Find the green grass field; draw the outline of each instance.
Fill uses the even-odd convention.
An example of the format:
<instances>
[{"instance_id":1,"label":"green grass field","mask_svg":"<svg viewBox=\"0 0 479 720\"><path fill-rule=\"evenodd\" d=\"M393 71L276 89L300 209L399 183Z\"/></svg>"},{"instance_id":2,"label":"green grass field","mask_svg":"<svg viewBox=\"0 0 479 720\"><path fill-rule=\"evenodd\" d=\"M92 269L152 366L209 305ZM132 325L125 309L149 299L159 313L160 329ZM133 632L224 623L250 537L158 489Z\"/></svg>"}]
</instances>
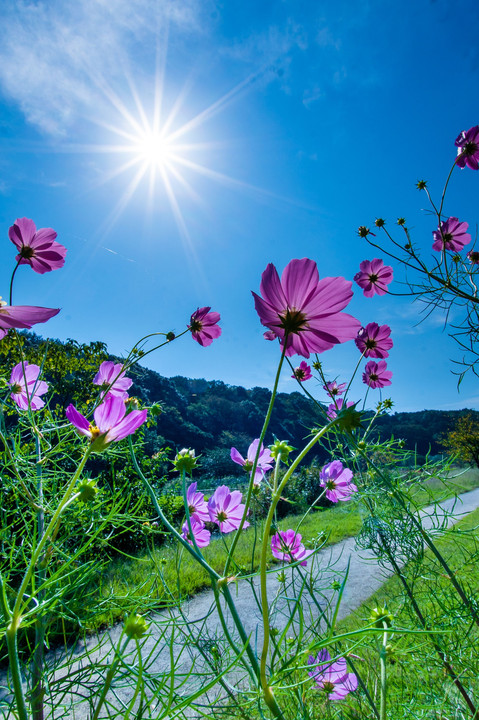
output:
<instances>
[{"instance_id":1,"label":"green grass field","mask_svg":"<svg viewBox=\"0 0 479 720\"><path fill-rule=\"evenodd\" d=\"M181 561L176 546L165 545L141 556L119 558L111 562L100 578L101 604L95 603L94 610L85 622L88 629L95 629L121 620L128 611L142 609L146 611L158 608L209 587L209 575L185 551L181 555ZM306 546L314 546L316 540L326 540L326 544L333 544L347 537L355 536L361 528L361 510L358 502L350 501L327 509L313 510L302 522L300 531ZM471 489L479 485L479 469L463 471L456 477L450 479L446 485L438 479L426 479L413 495L416 503L421 506ZM258 567L262 526L261 522L242 533L235 551L236 568L232 568L231 573L248 572ZM222 573L227 554L225 543L231 544L234 533L214 541L204 551L205 558L218 573ZM277 524L280 529L296 528L304 515L300 514L287 516ZM181 573L176 571L180 561Z\"/></svg>"}]
</instances>

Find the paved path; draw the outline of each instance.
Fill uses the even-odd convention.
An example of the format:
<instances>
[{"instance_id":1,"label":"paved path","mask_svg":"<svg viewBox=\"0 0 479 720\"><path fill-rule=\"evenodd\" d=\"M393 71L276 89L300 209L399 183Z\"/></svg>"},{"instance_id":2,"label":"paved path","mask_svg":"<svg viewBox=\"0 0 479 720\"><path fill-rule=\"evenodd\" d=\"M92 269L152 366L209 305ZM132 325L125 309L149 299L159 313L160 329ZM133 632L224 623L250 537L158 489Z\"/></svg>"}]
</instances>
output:
<instances>
[{"instance_id":1,"label":"paved path","mask_svg":"<svg viewBox=\"0 0 479 720\"><path fill-rule=\"evenodd\" d=\"M344 618L375 592L393 572L380 567L372 552L357 550L355 538L348 538L317 553L315 557L313 593L303 599L307 614L309 608L311 624L315 622L319 614L317 602L325 612L330 614L332 605L337 594L331 587L332 580L341 580L349 563L349 574L337 619ZM152 670L158 673L170 669L172 653L177 665L177 673L187 672L194 658L199 667L202 663L196 650L192 650L191 643L180 653L181 638L172 639L170 648L166 614L160 614L152 622L149 635L143 647L143 654ZM205 652L210 652L214 644L222 657L222 631L217 634L220 624L216 609L212 607L213 591L204 591L183 606L185 621L201 638ZM443 524L450 526L479 506L479 487L458 497L445 501L434 511L432 506L420 511L426 530ZM253 645L259 648L262 640L262 627L259 610L255 601L254 594L258 586L255 579L254 586L243 580L230 586L238 612L246 631L251 637ZM294 586L282 583L277 579L283 570L287 578L291 577L291 568L278 566L268 576L267 592L270 600L276 599L271 617L271 625L280 629L284 626L283 622L294 591ZM105 668L110 663L112 646L117 644L122 628L118 626L103 634L98 645L93 637L88 642L88 648L94 660L103 659ZM76 664L69 672L73 688L83 686L88 697L88 682L98 682L98 677L92 678L82 674L81 664ZM90 714L88 703L78 700L66 716L78 720L89 720ZM126 702L131 694L131 689L122 689L121 679L116 686L117 697ZM228 678L232 684L237 684L239 677L237 673ZM55 675L57 681L63 676L66 670L58 670ZM231 617L225 612L228 627L233 628Z\"/></svg>"}]
</instances>

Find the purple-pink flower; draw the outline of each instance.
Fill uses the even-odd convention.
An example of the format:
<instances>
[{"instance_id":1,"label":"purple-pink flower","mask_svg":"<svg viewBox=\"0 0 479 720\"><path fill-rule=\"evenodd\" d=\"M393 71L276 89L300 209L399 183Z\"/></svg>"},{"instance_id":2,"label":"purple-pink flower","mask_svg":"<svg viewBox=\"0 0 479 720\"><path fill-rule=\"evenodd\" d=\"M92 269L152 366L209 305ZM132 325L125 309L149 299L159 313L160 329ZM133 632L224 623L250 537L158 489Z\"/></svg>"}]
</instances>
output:
<instances>
[{"instance_id":1,"label":"purple-pink flower","mask_svg":"<svg viewBox=\"0 0 479 720\"><path fill-rule=\"evenodd\" d=\"M329 651L322 649L316 658L314 656L310 656L307 663L315 667L307 673L313 678L316 684L317 689L323 690L327 695L328 700L342 700L351 692L356 691L358 683L355 673L348 673L346 659L342 657L332 663Z\"/></svg>"},{"instance_id":2,"label":"purple-pink flower","mask_svg":"<svg viewBox=\"0 0 479 720\"><path fill-rule=\"evenodd\" d=\"M479 264L479 251L475 250L470 250L466 255L472 264Z\"/></svg>"},{"instance_id":3,"label":"purple-pink flower","mask_svg":"<svg viewBox=\"0 0 479 720\"><path fill-rule=\"evenodd\" d=\"M354 277L355 282L363 289L363 294L367 297L372 297L376 294L383 295L387 293L387 286L393 279L393 270L391 266L386 266L381 259L376 258L371 261L365 260L360 263L360 271Z\"/></svg>"},{"instance_id":4,"label":"purple-pink flower","mask_svg":"<svg viewBox=\"0 0 479 720\"><path fill-rule=\"evenodd\" d=\"M32 410L37 410L43 407L45 403L40 397L48 391L48 384L43 381L38 381L40 371L40 367L34 364L30 364L26 361L17 364L12 371L9 383L11 391L11 398L21 410L28 410L29 406Z\"/></svg>"},{"instance_id":5,"label":"purple-pink flower","mask_svg":"<svg viewBox=\"0 0 479 720\"><path fill-rule=\"evenodd\" d=\"M187 490L186 496L189 512L191 517L195 517L204 522L210 522L210 515L208 510L208 506L205 500L203 493L197 491L197 482L190 484Z\"/></svg>"},{"instance_id":6,"label":"purple-pink flower","mask_svg":"<svg viewBox=\"0 0 479 720\"><path fill-rule=\"evenodd\" d=\"M374 361L369 361L366 365L362 378L363 382L373 389L380 388L391 385L392 372L387 370L387 364L383 359L377 363Z\"/></svg>"},{"instance_id":7,"label":"purple-pink flower","mask_svg":"<svg viewBox=\"0 0 479 720\"><path fill-rule=\"evenodd\" d=\"M352 471L342 465L341 461L336 460L324 466L320 473L320 485L326 490L325 495L327 499L335 503L339 501L345 501L349 500L353 492L357 492L357 487L352 481L353 475Z\"/></svg>"},{"instance_id":8,"label":"purple-pink flower","mask_svg":"<svg viewBox=\"0 0 479 720\"><path fill-rule=\"evenodd\" d=\"M221 532L228 533L239 528L243 514L245 509L245 505L241 503L242 495L240 491L230 491L229 487L222 485L216 489L213 495L208 502L208 507L211 521L218 524ZM246 520L242 528L247 528L249 524Z\"/></svg>"},{"instance_id":9,"label":"purple-pink flower","mask_svg":"<svg viewBox=\"0 0 479 720\"><path fill-rule=\"evenodd\" d=\"M217 324L220 320L220 314L217 312L210 312L211 307L203 307L197 309L191 316L188 328L192 332L192 337L202 346L209 346L213 341L221 335L222 331Z\"/></svg>"},{"instance_id":10,"label":"purple-pink flower","mask_svg":"<svg viewBox=\"0 0 479 720\"><path fill-rule=\"evenodd\" d=\"M0 339L5 336L8 331L13 328L24 329L30 329L34 324L45 322L59 313L60 309L55 309L32 306L9 306L0 298Z\"/></svg>"},{"instance_id":11,"label":"purple-pink flower","mask_svg":"<svg viewBox=\"0 0 479 720\"><path fill-rule=\"evenodd\" d=\"M271 541L271 548L273 556L280 560L288 562L296 562L300 561L301 566L307 566L307 559L313 552L313 550L306 550L301 541L303 537L290 528L286 531L281 531L272 536Z\"/></svg>"},{"instance_id":12,"label":"purple-pink flower","mask_svg":"<svg viewBox=\"0 0 479 720\"><path fill-rule=\"evenodd\" d=\"M67 408L66 413L67 419L73 424L79 433L88 437L92 444L92 448L97 451L104 450L112 441L119 441L134 433L146 420L147 410L134 410L126 414L126 407L124 402L121 398L109 395L104 400L94 411L94 418L95 424L91 424L71 403Z\"/></svg>"},{"instance_id":13,"label":"purple-pink flower","mask_svg":"<svg viewBox=\"0 0 479 720\"><path fill-rule=\"evenodd\" d=\"M347 383L343 383L339 384L335 381L331 381L326 383L322 388L333 398L339 395L343 394L347 386Z\"/></svg>"},{"instance_id":14,"label":"purple-pink flower","mask_svg":"<svg viewBox=\"0 0 479 720\"><path fill-rule=\"evenodd\" d=\"M308 359L311 352L321 353L337 344L354 338L360 326L359 321L350 315L341 312L352 298L351 282L339 277L319 279L318 269L315 262L307 258L291 260L284 270L280 281L276 267L270 263L263 273L260 287L261 297L253 292L255 307L261 322L265 326L279 338L282 348L286 342L286 356L298 354Z\"/></svg>"},{"instance_id":15,"label":"purple-pink flower","mask_svg":"<svg viewBox=\"0 0 479 720\"><path fill-rule=\"evenodd\" d=\"M35 224L30 218L19 218L9 229L9 237L20 253L15 257L19 264L29 264L35 272L40 274L61 268L64 264L67 250L64 246L56 242L57 233L52 228L42 228L37 231Z\"/></svg>"},{"instance_id":16,"label":"purple-pink flower","mask_svg":"<svg viewBox=\"0 0 479 720\"><path fill-rule=\"evenodd\" d=\"M380 326L376 323L369 323L363 328L361 328L355 341L358 348L364 357L385 358L389 356L389 351L393 346L393 340L390 338L391 330L390 326L384 325Z\"/></svg>"},{"instance_id":17,"label":"purple-pink flower","mask_svg":"<svg viewBox=\"0 0 479 720\"><path fill-rule=\"evenodd\" d=\"M354 401L347 401L345 405L343 398L337 398L334 403L331 403L328 407L326 411L326 415L330 420L334 420L344 407L348 408L354 405Z\"/></svg>"},{"instance_id":18,"label":"purple-pink flower","mask_svg":"<svg viewBox=\"0 0 479 720\"><path fill-rule=\"evenodd\" d=\"M445 221L440 223L440 227L437 231L433 231L434 242L432 248L438 251L448 250L453 251L461 251L465 245L471 242L471 235L466 232L468 228L468 223L459 221L457 217L450 217Z\"/></svg>"},{"instance_id":19,"label":"purple-pink flower","mask_svg":"<svg viewBox=\"0 0 479 720\"><path fill-rule=\"evenodd\" d=\"M304 361L302 361L299 366L294 369L293 373L292 378L297 380L300 382L305 382L313 377L311 373L311 367Z\"/></svg>"},{"instance_id":20,"label":"purple-pink flower","mask_svg":"<svg viewBox=\"0 0 479 720\"><path fill-rule=\"evenodd\" d=\"M249 446L246 459L240 454L236 448L231 448L230 456L234 462L242 466L247 473L251 472L258 449L259 439L255 439ZM269 448L265 448L263 444L261 445L254 477L254 484L258 485L264 477L266 472L272 469L273 465L273 460Z\"/></svg>"},{"instance_id":21,"label":"purple-pink flower","mask_svg":"<svg viewBox=\"0 0 479 720\"><path fill-rule=\"evenodd\" d=\"M196 516L191 516L190 519L192 533L194 537L197 546L200 548L206 547L210 542L211 534L205 527L205 523ZM186 520L182 527L182 536L192 547L194 544L191 538L187 521Z\"/></svg>"},{"instance_id":22,"label":"purple-pink flower","mask_svg":"<svg viewBox=\"0 0 479 720\"><path fill-rule=\"evenodd\" d=\"M131 386L133 381L126 376L121 363L116 364L111 361L105 361L101 363L98 371L93 380L94 384L101 386L102 390L109 395L113 395L119 397L123 400L128 399L128 390Z\"/></svg>"},{"instance_id":23,"label":"purple-pink flower","mask_svg":"<svg viewBox=\"0 0 479 720\"><path fill-rule=\"evenodd\" d=\"M467 165L470 169L479 170L479 126L475 126L466 131L462 131L455 140L455 144L457 148L457 154L456 163L459 167L463 168Z\"/></svg>"}]
</instances>

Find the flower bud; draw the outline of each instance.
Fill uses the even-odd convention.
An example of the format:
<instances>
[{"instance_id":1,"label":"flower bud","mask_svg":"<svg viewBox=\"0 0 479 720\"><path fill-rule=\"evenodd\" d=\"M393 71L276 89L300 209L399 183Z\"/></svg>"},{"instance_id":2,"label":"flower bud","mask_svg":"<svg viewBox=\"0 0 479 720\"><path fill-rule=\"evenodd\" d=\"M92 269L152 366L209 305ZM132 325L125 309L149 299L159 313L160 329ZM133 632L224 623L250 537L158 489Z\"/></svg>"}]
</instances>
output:
<instances>
[{"instance_id":1,"label":"flower bud","mask_svg":"<svg viewBox=\"0 0 479 720\"><path fill-rule=\"evenodd\" d=\"M417 182L416 186L418 190L425 190L427 187L427 183L425 180L421 180Z\"/></svg>"},{"instance_id":2,"label":"flower bud","mask_svg":"<svg viewBox=\"0 0 479 720\"><path fill-rule=\"evenodd\" d=\"M392 627L394 620L393 615L388 611L386 607L377 607L373 609L369 618L369 622L374 624L376 628Z\"/></svg>"},{"instance_id":3,"label":"flower bud","mask_svg":"<svg viewBox=\"0 0 479 720\"><path fill-rule=\"evenodd\" d=\"M370 229L365 226L359 226L357 232L360 237L367 237L368 234L370 234Z\"/></svg>"},{"instance_id":4,"label":"flower bud","mask_svg":"<svg viewBox=\"0 0 479 720\"><path fill-rule=\"evenodd\" d=\"M377 218L375 221L375 225L379 228L383 227L385 224L385 220L382 218Z\"/></svg>"},{"instance_id":5,"label":"flower bud","mask_svg":"<svg viewBox=\"0 0 479 720\"><path fill-rule=\"evenodd\" d=\"M190 473L197 465L197 461L195 455L195 451L192 449L188 449L184 448L178 452L173 463L175 469L179 472L183 472Z\"/></svg>"},{"instance_id":6,"label":"flower bud","mask_svg":"<svg viewBox=\"0 0 479 720\"><path fill-rule=\"evenodd\" d=\"M82 479L76 489L79 494L79 500L85 503L90 501L94 499L99 490L95 480L87 479Z\"/></svg>"},{"instance_id":7,"label":"flower bud","mask_svg":"<svg viewBox=\"0 0 479 720\"><path fill-rule=\"evenodd\" d=\"M397 224L400 226L404 226L406 221L405 222L405 218L401 217L397 219Z\"/></svg>"},{"instance_id":8,"label":"flower bud","mask_svg":"<svg viewBox=\"0 0 479 720\"><path fill-rule=\"evenodd\" d=\"M163 410L161 404L156 402L149 407L149 412L151 417L156 417L162 414Z\"/></svg>"},{"instance_id":9,"label":"flower bud","mask_svg":"<svg viewBox=\"0 0 479 720\"><path fill-rule=\"evenodd\" d=\"M171 331L166 334L166 340L169 342L173 341L176 337L175 333Z\"/></svg>"},{"instance_id":10,"label":"flower bud","mask_svg":"<svg viewBox=\"0 0 479 720\"><path fill-rule=\"evenodd\" d=\"M139 410L140 405L139 404L139 400L135 397L129 397L126 402L127 411L128 410Z\"/></svg>"},{"instance_id":11,"label":"flower bud","mask_svg":"<svg viewBox=\"0 0 479 720\"><path fill-rule=\"evenodd\" d=\"M145 635L148 630L149 626L145 619L140 615L136 614L132 614L126 619L124 626L124 631L126 635L130 638L134 639L138 639Z\"/></svg>"},{"instance_id":12,"label":"flower bud","mask_svg":"<svg viewBox=\"0 0 479 720\"><path fill-rule=\"evenodd\" d=\"M289 454L294 448L288 445L286 441L275 440L272 446L270 446L270 450L272 457L277 461L279 457L283 462L287 464L288 462Z\"/></svg>"}]
</instances>

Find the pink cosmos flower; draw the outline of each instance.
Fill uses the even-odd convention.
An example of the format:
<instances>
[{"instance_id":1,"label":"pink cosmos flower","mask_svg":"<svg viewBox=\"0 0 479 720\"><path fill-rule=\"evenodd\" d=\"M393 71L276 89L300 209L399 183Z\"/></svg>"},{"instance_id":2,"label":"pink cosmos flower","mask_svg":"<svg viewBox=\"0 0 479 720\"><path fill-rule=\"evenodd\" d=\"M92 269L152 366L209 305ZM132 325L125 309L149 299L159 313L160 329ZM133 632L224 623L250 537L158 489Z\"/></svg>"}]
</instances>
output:
<instances>
[{"instance_id":1,"label":"pink cosmos flower","mask_svg":"<svg viewBox=\"0 0 479 720\"><path fill-rule=\"evenodd\" d=\"M339 384L336 381L328 382L322 388L333 398L339 395L342 395L347 387L347 383L343 383Z\"/></svg>"},{"instance_id":2,"label":"pink cosmos flower","mask_svg":"<svg viewBox=\"0 0 479 720\"><path fill-rule=\"evenodd\" d=\"M280 560L288 562L294 562L301 561L300 566L306 566L308 557L313 553L313 550L306 550L301 541L303 536L291 529L274 534L271 540L271 548L273 556Z\"/></svg>"},{"instance_id":3,"label":"pink cosmos flower","mask_svg":"<svg viewBox=\"0 0 479 720\"><path fill-rule=\"evenodd\" d=\"M210 522L210 515L208 510L208 506L205 500L203 493L197 491L197 482L194 482L188 487L186 497L188 505L190 516L198 518L201 522Z\"/></svg>"},{"instance_id":4,"label":"pink cosmos flower","mask_svg":"<svg viewBox=\"0 0 479 720\"><path fill-rule=\"evenodd\" d=\"M208 312L212 309L209 307L203 307L196 310L191 316L188 328L191 332L194 339L202 346L209 346L213 341L221 335L222 331L217 324L220 320L220 314L216 312Z\"/></svg>"},{"instance_id":5,"label":"pink cosmos flower","mask_svg":"<svg viewBox=\"0 0 479 720\"><path fill-rule=\"evenodd\" d=\"M291 377L301 382L305 382L313 377L311 373L311 367L304 361L302 361L299 366L295 368L292 376Z\"/></svg>"},{"instance_id":6,"label":"pink cosmos flower","mask_svg":"<svg viewBox=\"0 0 479 720\"><path fill-rule=\"evenodd\" d=\"M99 451L104 450L112 441L119 441L134 433L146 420L147 410L134 410L126 415L126 407L124 402L121 398L109 395L104 400L94 411L94 417L95 425L91 424L71 403L67 408L66 413L67 419L73 424L80 434L89 437L94 450Z\"/></svg>"},{"instance_id":7,"label":"pink cosmos flower","mask_svg":"<svg viewBox=\"0 0 479 720\"><path fill-rule=\"evenodd\" d=\"M315 656L310 656L307 663L315 667L307 674L314 679L317 689L325 691L329 700L342 700L350 693L357 689L358 682L355 673L347 673L347 665L344 657L339 658L336 662L331 662L331 658L329 652L323 648L315 659Z\"/></svg>"},{"instance_id":8,"label":"pink cosmos flower","mask_svg":"<svg viewBox=\"0 0 479 720\"><path fill-rule=\"evenodd\" d=\"M190 519L192 532L197 546L200 548L206 547L210 542L211 534L205 527L205 523L196 516L191 516ZM187 521L186 520L182 527L182 537L193 547L193 542L191 538Z\"/></svg>"},{"instance_id":9,"label":"pink cosmos flower","mask_svg":"<svg viewBox=\"0 0 479 720\"><path fill-rule=\"evenodd\" d=\"M479 251L471 250L466 255L472 264L479 264Z\"/></svg>"},{"instance_id":10,"label":"pink cosmos flower","mask_svg":"<svg viewBox=\"0 0 479 720\"><path fill-rule=\"evenodd\" d=\"M308 359L311 352L321 353L337 344L353 339L360 327L359 321L347 314L340 312L348 304L352 297L351 283L340 277L319 279L318 269L315 262L307 258L291 260L286 267L280 280L274 264L269 264L263 273L260 287L261 297L253 292L255 307L261 322L265 326L279 338L282 346L286 340L286 356L298 354Z\"/></svg>"},{"instance_id":11,"label":"pink cosmos flower","mask_svg":"<svg viewBox=\"0 0 479 720\"><path fill-rule=\"evenodd\" d=\"M458 149L456 163L459 167L463 168L467 165L470 169L479 170L479 126L475 126L466 131L462 131L455 140L455 144Z\"/></svg>"},{"instance_id":12,"label":"pink cosmos flower","mask_svg":"<svg viewBox=\"0 0 479 720\"><path fill-rule=\"evenodd\" d=\"M126 376L121 363L116 364L111 361L105 361L101 363L98 371L93 380L94 384L101 386L104 391L108 390L107 394L119 397L123 400L128 399L128 390L131 386L133 381Z\"/></svg>"},{"instance_id":13,"label":"pink cosmos flower","mask_svg":"<svg viewBox=\"0 0 479 720\"><path fill-rule=\"evenodd\" d=\"M266 472L272 469L273 465L273 459L270 450L261 444L260 451L254 477L254 484L258 485L264 477ZM231 448L230 456L233 461L242 466L248 474L252 470L258 447L259 439L255 439L249 446L246 459L245 460L235 447Z\"/></svg>"},{"instance_id":14,"label":"pink cosmos flower","mask_svg":"<svg viewBox=\"0 0 479 720\"><path fill-rule=\"evenodd\" d=\"M64 246L56 242L57 233L52 228L42 228L37 231L34 222L27 218L19 218L9 229L9 237L20 253L15 257L19 264L29 264L35 272L40 274L61 268L64 264L67 250Z\"/></svg>"},{"instance_id":15,"label":"pink cosmos flower","mask_svg":"<svg viewBox=\"0 0 479 720\"><path fill-rule=\"evenodd\" d=\"M60 309L54 309L32 306L9 306L0 298L0 339L5 336L9 329L15 328L22 329L30 329L34 324L45 322L59 313Z\"/></svg>"},{"instance_id":16,"label":"pink cosmos flower","mask_svg":"<svg viewBox=\"0 0 479 720\"><path fill-rule=\"evenodd\" d=\"M37 410L43 407L45 403L40 396L46 393L48 389L48 384L43 381L38 381L40 371L40 367L34 364L30 364L26 361L17 364L12 371L9 383L11 390L11 398L21 410L28 410L29 406L33 410Z\"/></svg>"},{"instance_id":17,"label":"pink cosmos flower","mask_svg":"<svg viewBox=\"0 0 479 720\"><path fill-rule=\"evenodd\" d=\"M338 414L344 407L348 408L356 404L352 401L347 401L345 406L343 398L337 398L334 403L330 404L327 409L326 414L330 420L335 420Z\"/></svg>"},{"instance_id":18,"label":"pink cosmos flower","mask_svg":"<svg viewBox=\"0 0 479 720\"><path fill-rule=\"evenodd\" d=\"M335 503L339 501L345 501L349 500L353 492L357 492L357 486L352 482L353 474L351 470L343 467L341 461L333 461L323 467L320 473L320 485L326 489L325 495L327 499Z\"/></svg>"},{"instance_id":19,"label":"pink cosmos flower","mask_svg":"<svg viewBox=\"0 0 479 720\"><path fill-rule=\"evenodd\" d=\"M369 361L365 366L365 370L362 376L363 382L373 389L380 388L391 385L392 372L387 370L387 364L383 359L377 363L373 361Z\"/></svg>"},{"instance_id":20,"label":"pink cosmos flower","mask_svg":"<svg viewBox=\"0 0 479 720\"><path fill-rule=\"evenodd\" d=\"M437 231L433 231L434 242L432 248L438 251L448 250L455 251L461 251L465 245L471 242L471 235L465 232L468 228L468 223L459 221L457 217L450 217L445 221L440 223L440 227Z\"/></svg>"},{"instance_id":21,"label":"pink cosmos flower","mask_svg":"<svg viewBox=\"0 0 479 720\"><path fill-rule=\"evenodd\" d=\"M372 297L376 294L383 295L387 293L387 286L393 279L393 270L391 266L385 266L382 260L376 258L371 261L365 260L360 263L360 271L354 277L355 282L363 289L364 296L368 297Z\"/></svg>"},{"instance_id":22,"label":"pink cosmos flower","mask_svg":"<svg viewBox=\"0 0 479 720\"><path fill-rule=\"evenodd\" d=\"M384 358L389 356L389 351L393 346L393 340L390 338L391 330L390 326L384 325L380 326L376 323L370 323L363 328L361 328L355 341L358 348L365 357Z\"/></svg>"},{"instance_id":23,"label":"pink cosmos flower","mask_svg":"<svg viewBox=\"0 0 479 720\"><path fill-rule=\"evenodd\" d=\"M245 505L241 503L242 495L240 491L231 491L227 486L223 485L216 489L213 495L208 502L208 507L211 521L218 524L221 532L228 533L239 528L244 511ZM243 528L249 527L249 523L245 521Z\"/></svg>"}]
</instances>

